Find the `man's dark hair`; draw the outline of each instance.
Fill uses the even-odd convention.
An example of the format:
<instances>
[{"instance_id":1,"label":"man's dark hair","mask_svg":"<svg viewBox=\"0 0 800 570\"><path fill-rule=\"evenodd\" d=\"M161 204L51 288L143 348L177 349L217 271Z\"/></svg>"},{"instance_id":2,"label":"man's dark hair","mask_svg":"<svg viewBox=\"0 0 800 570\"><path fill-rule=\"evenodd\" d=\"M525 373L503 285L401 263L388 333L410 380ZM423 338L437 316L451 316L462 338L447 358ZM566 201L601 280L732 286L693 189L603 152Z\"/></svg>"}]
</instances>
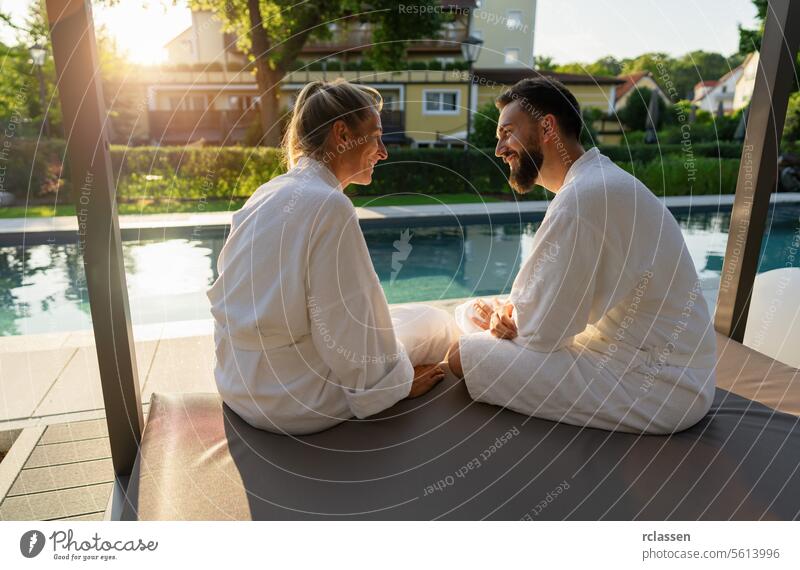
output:
<instances>
[{"instance_id":1,"label":"man's dark hair","mask_svg":"<svg viewBox=\"0 0 800 570\"><path fill-rule=\"evenodd\" d=\"M566 135L579 139L583 124L580 108L575 96L558 80L540 76L521 80L501 94L496 100L497 107L501 108L518 99L522 108L537 120L549 114L554 115L562 132Z\"/></svg>"}]
</instances>

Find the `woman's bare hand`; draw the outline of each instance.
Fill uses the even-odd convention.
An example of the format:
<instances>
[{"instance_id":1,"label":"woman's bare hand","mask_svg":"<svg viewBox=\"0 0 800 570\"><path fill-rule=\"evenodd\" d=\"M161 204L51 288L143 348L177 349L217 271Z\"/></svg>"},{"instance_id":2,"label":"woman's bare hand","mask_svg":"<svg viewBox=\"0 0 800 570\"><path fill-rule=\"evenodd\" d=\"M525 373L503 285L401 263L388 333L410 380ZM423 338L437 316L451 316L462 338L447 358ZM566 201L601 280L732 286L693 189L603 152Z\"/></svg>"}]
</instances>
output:
<instances>
[{"instance_id":1,"label":"woman's bare hand","mask_svg":"<svg viewBox=\"0 0 800 570\"><path fill-rule=\"evenodd\" d=\"M482 330L488 330L490 327L491 317L494 312L500 308L500 304L499 300L495 298L492 303L492 305L490 305L482 299L477 299L473 304L474 316L471 317L472 322Z\"/></svg>"},{"instance_id":2,"label":"woman's bare hand","mask_svg":"<svg viewBox=\"0 0 800 570\"><path fill-rule=\"evenodd\" d=\"M414 377L409 395L406 397L409 399L418 397L426 393L444 378L444 370L437 364L428 364L414 367Z\"/></svg>"},{"instance_id":3,"label":"woman's bare hand","mask_svg":"<svg viewBox=\"0 0 800 570\"><path fill-rule=\"evenodd\" d=\"M515 338L518 334L517 328L512 316L513 312L513 304L508 303L491 314L489 327L490 333L497 338L509 340Z\"/></svg>"}]
</instances>

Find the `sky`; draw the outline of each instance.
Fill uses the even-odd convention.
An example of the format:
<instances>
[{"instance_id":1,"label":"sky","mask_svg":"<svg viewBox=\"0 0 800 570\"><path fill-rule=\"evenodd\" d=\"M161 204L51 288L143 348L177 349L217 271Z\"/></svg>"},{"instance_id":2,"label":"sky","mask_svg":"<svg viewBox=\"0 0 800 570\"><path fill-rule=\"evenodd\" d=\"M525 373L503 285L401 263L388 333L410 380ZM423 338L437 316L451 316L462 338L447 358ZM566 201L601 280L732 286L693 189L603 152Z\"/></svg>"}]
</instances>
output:
<instances>
[{"instance_id":1,"label":"sky","mask_svg":"<svg viewBox=\"0 0 800 570\"><path fill-rule=\"evenodd\" d=\"M620 59L654 51L665 52L674 56L701 49L729 55L738 50L738 23L747 28L756 28L756 8L750 0L539 0L535 25L534 54L542 56L551 56L558 64L575 61L590 62L606 55L612 55Z\"/></svg>"},{"instance_id":2,"label":"sky","mask_svg":"<svg viewBox=\"0 0 800 570\"><path fill-rule=\"evenodd\" d=\"M538 0L534 36L534 51L536 55L551 56L557 64L575 61L590 62L608 54L619 58L634 57L648 51L661 51L675 56L699 49L718 52L729 55L738 49L737 23L754 28L756 12L751 0ZM163 57L163 45L191 24L190 13L185 4L173 7L171 0L119 0L118 5L110 8L93 1L95 22L106 25L132 60L142 63L154 63ZM29 0L0 0L0 10L21 21L26 13ZM14 35L0 28L0 40L13 43ZM485 9L490 9L492 0L483 0ZM522 4L529 0L518 0Z\"/></svg>"}]
</instances>

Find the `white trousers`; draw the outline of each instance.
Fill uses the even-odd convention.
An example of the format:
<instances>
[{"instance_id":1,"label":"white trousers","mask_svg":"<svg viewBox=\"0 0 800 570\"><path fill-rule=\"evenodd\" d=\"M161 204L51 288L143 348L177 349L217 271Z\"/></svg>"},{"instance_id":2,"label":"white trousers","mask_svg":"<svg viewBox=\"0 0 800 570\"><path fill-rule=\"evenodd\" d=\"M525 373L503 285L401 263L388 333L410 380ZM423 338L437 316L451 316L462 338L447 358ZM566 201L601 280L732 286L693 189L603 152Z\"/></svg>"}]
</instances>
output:
<instances>
[{"instance_id":1,"label":"white trousers","mask_svg":"<svg viewBox=\"0 0 800 570\"><path fill-rule=\"evenodd\" d=\"M390 312L397 340L403 345L413 366L428 364L437 364L444 360L448 349L460 336L461 332L455 320L447 311L424 304L404 304L390 307Z\"/></svg>"},{"instance_id":2,"label":"white trousers","mask_svg":"<svg viewBox=\"0 0 800 570\"><path fill-rule=\"evenodd\" d=\"M460 355L468 390L474 400L505 407L526 415L579 426L634 433L667 434L689 428L706 415L711 405L715 389L714 369L699 369L657 364L650 359L628 360L612 357L582 345L582 332L569 347L550 352L538 352L509 340L496 339L487 331L482 331L469 321L473 299L456 308L457 322L466 334L460 338Z\"/></svg>"}]
</instances>

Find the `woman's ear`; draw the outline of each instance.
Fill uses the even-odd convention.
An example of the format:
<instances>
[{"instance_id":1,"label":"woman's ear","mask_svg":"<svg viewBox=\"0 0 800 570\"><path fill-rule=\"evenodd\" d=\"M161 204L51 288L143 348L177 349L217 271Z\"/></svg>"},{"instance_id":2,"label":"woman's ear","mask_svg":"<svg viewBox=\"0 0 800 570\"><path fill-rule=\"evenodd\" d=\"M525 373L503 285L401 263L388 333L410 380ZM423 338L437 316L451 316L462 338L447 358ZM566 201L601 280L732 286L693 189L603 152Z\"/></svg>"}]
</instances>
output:
<instances>
[{"instance_id":1,"label":"woman's ear","mask_svg":"<svg viewBox=\"0 0 800 570\"><path fill-rule=\"evenodd\" d=\"M334 122L332 129L334 136L334 142L338 144L347 142L349 133L349 130L346 124L343 120L338 120Z\"/></svg>"}]
</instances>

